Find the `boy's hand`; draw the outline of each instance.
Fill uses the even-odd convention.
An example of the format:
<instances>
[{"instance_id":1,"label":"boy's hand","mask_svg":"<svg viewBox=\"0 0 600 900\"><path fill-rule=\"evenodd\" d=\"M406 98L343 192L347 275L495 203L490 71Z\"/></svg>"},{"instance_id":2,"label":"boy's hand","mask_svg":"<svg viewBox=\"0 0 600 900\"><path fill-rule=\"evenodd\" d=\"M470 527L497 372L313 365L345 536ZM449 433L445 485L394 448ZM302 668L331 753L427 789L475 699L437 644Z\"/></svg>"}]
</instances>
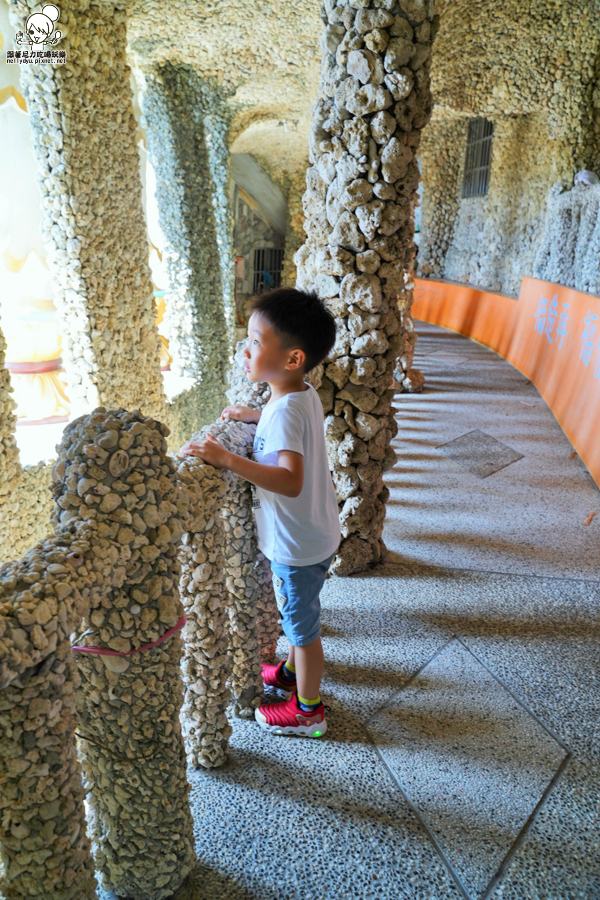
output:
<instances>
[{"instance_id":1,"label":"boy's hand","mask_svg":"<svg viewBox=\"0 0 600 900\"><path fill-rule=\"evenodd\" d=\"M221 412L221 419L231 419L237 421L254 424L258 423L261 414L260 411L248 407L240 406L228 406Z\"/></svg>"},{"instance_id":2,"label":"boy's hand","mask_svg":"<svg viewBox=\"0 0 600 900\"><path fill-rule=\"evenodd\" d=\"M181 454L199 457L206 463L220 469L225 468L229 468L229 458L232 454L228 451L211 435L207 435L207 439L202 441L189 441L183 445L180 451Z\"/></svg>"}]
</instances>

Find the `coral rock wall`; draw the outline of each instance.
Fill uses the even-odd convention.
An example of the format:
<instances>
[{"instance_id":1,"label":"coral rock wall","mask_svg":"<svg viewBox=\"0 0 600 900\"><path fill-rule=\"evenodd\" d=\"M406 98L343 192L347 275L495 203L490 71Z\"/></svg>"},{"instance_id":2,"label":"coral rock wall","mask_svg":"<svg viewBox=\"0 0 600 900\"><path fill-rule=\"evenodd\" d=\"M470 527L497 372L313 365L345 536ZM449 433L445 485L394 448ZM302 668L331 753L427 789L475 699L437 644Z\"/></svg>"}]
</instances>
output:
<instances>
[{"instance_id":1,"label":"coral rock wall","mask_svg":"<svg viewBox=\"0 0 600 900\"><path fill-rule=\"evenodd\" d=\"M89 536L67 530L44 540L21 559L0 568L0 783L0 848L5 874L0 880L0 893L15 900L36 897L51 900L96 900L96 884L85 820L81 771L75 742L77 673L71 653L70 632L78 626L91 584L91 567L83 560L90 547Z\"/></svg>"},{"instance_id":2,"label":"coral rock wall","mask_svg":"<svg viewBox=\"0 0 600 900\"><path fill-rule=\"evenodd\" d=\"M120 896L142 900L160 900L176 892L191 869L195 858L183 743L179 718L182 699L180 668L181 643L179 630L153 648L131 653L160 639L180 622L183 612L178 591L180 572L178 550L189 500L182 496L172 460L166 456L168 428L138 413L100 409L67 425L54 471L53 490L58 504L53 517L56 524L93 527L94 537L87 558L96 587L84 615L77 645L113 651L114 655L75 652L82 683L78 699L81 755L89 803L89 828L95 844L95 868L103 886Z\"/></svg>"},{"instance_id":3,"label":"coral rock wall","mask_svg":"<svg viewBox=\"0 0 600 900\"><path fill-rule=\"evenodd\" d=\"M538 250L533 271L534 277L600 296L600 185L586 185L578 184L570 191L563 191L561 184L556 184L549 194L544 234Z\"/></svg>"},{"instance_id":4,"label":"coral rock wall","mask_svg":"<svg viewBox=\"0 0 600 900\"><path fill-rule=\"evenodd\" d=\"M304 199L306 242L296 255L299 288L316 289L337 318L339 337L327 363L319 393L324 404L329 461L340 507L343 540L332 568L338 574L350 574L380 560L385 550L381 537L388 493L381 480L384 469L396 459L389 443L397 429L390 403L399 380L412 389L419 385L419 376L411 377L413 330L410 317L413 246L413 207L420 174L416 159L421 133L431 114L429 75L431 46L436 27L430 0L354 0L340 5L328 0L321 7L325 28L321 39L322 73L309 144L311 166L307 172Z\"/></svg>"},{"instance_id":5,"label":"coral rock wall","mask_svg":"<svg viewBox=\"0 0 600 900\"><path fill-rule=\"evenodd\" d=\"M169 283L164 328L173 357L172 372L182 378L183 393L175 399L172 414L179 445L201 426L217 418L225 403L225 382L232 346L234 322L232 295L233 262L232 253L232 221L229 201L228 112L223 102L215 92L202 82L190 67L166 64L146 73L142 78L142 105L147 127L148 152L156 175L160 225L165 237L165 251Z\"/></svg>"},{"instance_id":6,"label":"coral rock wall","mask_svg":"<svg viewBox=\"0 0 600 900\"><path fill-rule=\"evenodd\" d=\"M464 163L468 124L466 117L439 118L434 110L432 120L424 131L420 151L421 164L424 174L424 182L418 262L418 271L421 276L443 277L446 257L453 238L455 223L460 205L460 186Z\"/></svg>"},{"instance_id":7,"label":"coral rock wall","mask_svg":"<svg viewBox=\"0 0 600 900\"><path fill-rule=\"evenodd\" d=\"M517 294L522 276L531 276L544 229L547 198L554 182L570 189L574 174L581 168L597 170L600 165L600 31L596 4L588 0L576 4L509 1L500 5L484 0L445 0L437 6L441 25L435 44L431 73L435 112L433 120L425 131L421 154L424 188L422 232L418 261L420 273L474 284L496 291ZM468 118L481 115L494 123L489 189L486 196L461 198ZM558 281L564 284L566 275L556 271Z\"/></svg>"},{"instance_id":8,"label":"coral rock wall","mask_svg":"<svg viewBox=\"0 0 600 900\"><path fill-rule=\"evenodd\" d=\"M127 38L125 12L110 3L89 4L88 0L69 0L61 5L60 27L65 36L59 46L67 52L66 65L21 66L20 77L29 110L44 211L42 231L47 247L55 298L62 317L63 339L69 374L69 393L75 414L103 403L138 407L154 415L165 415L160 365L160 356L141 196L141 184L126 53ZM22 0L11 0L11 21L22 30L31 7Z\"/></svg>"},{"instance_id":9,"label":"coral rock wall","mask_svg":"<svg viewBox=\"0 0 600 900\"><path fill-rule=\"evenodd\" d=\"M297 274L294 258L296 252L305 240L304 223L304 216L302 200L306 185L306 165L297 172L288 178L286 183L287 211L287 222L281 282L282 286L295 287Z\"/></svg>"}]
</instances>

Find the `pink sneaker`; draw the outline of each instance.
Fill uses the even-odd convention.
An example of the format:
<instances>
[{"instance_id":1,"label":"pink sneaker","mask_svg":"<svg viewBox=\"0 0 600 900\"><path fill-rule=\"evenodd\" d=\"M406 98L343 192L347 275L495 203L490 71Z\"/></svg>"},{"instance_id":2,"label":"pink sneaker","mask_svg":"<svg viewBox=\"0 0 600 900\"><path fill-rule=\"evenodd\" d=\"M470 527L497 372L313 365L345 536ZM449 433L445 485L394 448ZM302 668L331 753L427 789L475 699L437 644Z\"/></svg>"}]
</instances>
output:
<instances>
[{"instance_id":1,"label":"pink sneaker","mask_svg":"<svg viewBox=\"0 0 600 900\"><path fill-rule=\"evenodd\" d=\"M287 702L264 705L255 710L255 718L262 728L275 734L294 735L309 737L321 737L327 730L327 725L325 717L325 708L322 702L314 712L306 713L299 706L295 692L292 699Z\"/></svg>"},{"instance_id":2,"label":"pink sneaker","mask_svg":"<svg viewBox=\"0 0 600 900\"><path fill-rule=\"evenodd\" d=\"M262 671L263 683L267 686L275 688L283 694L286 699L290 699L296 690L296 682L285 681L281 675L281 671L286 661L282 661L277 665L261 664Z\"/></svg>"}]
</instances>

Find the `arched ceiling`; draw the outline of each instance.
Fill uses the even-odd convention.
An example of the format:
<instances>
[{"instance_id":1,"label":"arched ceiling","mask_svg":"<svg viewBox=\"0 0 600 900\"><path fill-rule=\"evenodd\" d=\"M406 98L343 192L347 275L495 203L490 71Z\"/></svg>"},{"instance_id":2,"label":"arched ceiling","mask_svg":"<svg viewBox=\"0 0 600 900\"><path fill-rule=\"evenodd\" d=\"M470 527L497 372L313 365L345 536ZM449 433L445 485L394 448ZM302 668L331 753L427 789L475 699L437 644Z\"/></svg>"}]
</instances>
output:
<instances>
[{"instance_id":1,"label":"arched ceiling","mask_svg":"<svg viewBox=\"0 0 600 900\"><path fill-rule=\"evenodd\" d=\"M192 65L199 75L219 85L234 111L233 134L235 152L255 154L276 171L293 173L306 163L311 104L316 99L320 67L319 41L323 25L319 14L320 0L180 0L166 4L142 0L134 0L128 6L128 44L134 60L159 64L167 61Z\"/></svg>"},{"instance_id":2,"label":"arched ceiling","mask_svg":"<svg viewBox=\"0 0 600 900\"><path fill-rule=\"evenodd\" d=\"M199 75L219 85L233 109L233 151L253 154L282 181L306 164L310 109L317 95L320 66L319 42L323 26L320 16L320 0L173 0L167 4L151 0L131 0L127 5L129 46L134 58L149 63L176 62L192 65ZM598 75L594 61L599 51L596 0L437 0L442 24L433 50L432 85L438 114L519 114L547 108L554 110L557 120L576 113Z\"/></svg>"}]
</instances>

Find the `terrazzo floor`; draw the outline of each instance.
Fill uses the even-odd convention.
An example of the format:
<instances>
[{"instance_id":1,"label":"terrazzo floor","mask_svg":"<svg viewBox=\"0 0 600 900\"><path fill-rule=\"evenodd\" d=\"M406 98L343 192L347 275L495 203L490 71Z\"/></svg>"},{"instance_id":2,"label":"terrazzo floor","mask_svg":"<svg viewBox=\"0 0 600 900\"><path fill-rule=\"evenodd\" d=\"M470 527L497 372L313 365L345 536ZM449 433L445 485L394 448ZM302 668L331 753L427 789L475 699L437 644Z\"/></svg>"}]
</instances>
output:
<instances>
[{"instance_id":1,"label":"terrazzo floor","mask_svg":"<svg viewBox=\"0 0 600 900\"><path fill-rule=\"evenodd\" d=\"M451 900L595 900L600 894L600 494L534 387L494 353L441 329L418 322L418 365L427 375L427 389L421 396L398 395L398 464L386 477L391 493L385 540L391 551L386 565L359 577L327 580L322 596L326 674L322 692L329 707L327 735L314 741L266 735L254 723L235 720L229 763L219 771L189 771L199 863L181 900L371 900ZM460 463L439 448L475 430L509 447L518 459L491 473L471 471L463 446ZM473 451L474 468L488 461L478 438ZM582 524L592 510L598 514L589 527Z\"/></svg>"}]
</instances>

